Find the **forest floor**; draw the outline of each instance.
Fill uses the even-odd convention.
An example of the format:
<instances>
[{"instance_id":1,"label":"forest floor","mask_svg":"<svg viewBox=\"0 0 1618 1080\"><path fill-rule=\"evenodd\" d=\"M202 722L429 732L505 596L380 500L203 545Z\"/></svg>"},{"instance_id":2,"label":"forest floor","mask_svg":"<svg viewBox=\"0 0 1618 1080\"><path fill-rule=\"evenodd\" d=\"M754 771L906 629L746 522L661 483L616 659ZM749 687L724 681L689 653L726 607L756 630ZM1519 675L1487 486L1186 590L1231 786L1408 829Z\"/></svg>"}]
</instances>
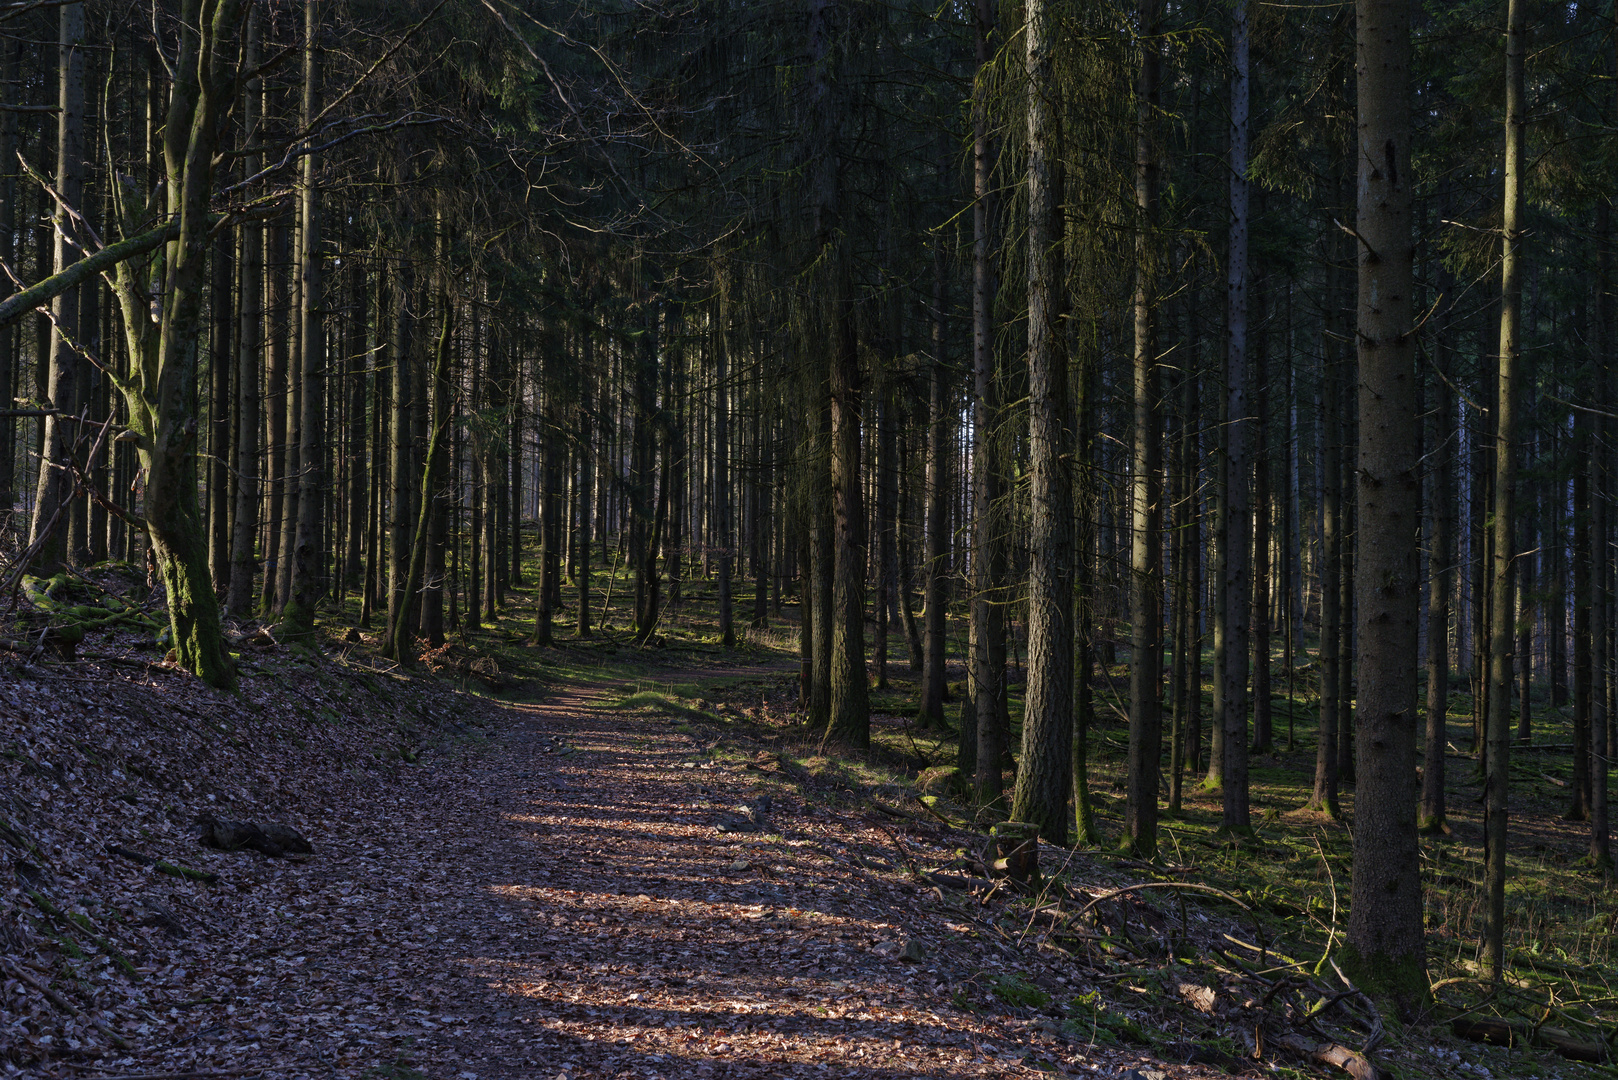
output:
<instances>
[{"instance_id":1,"label":"forest floor","mask_svg":"<svg viewBox=\"0 0 1618 1080\"><path fill-rule=\"evenodd\" d=\"M734 651L717 647L693 586L690 607L668 617L666 648L639 650L611 631L542 651L524 648L522 610L404 673L334 635L322 651L283 646L251 627L238 632L244 680L238 695L213 693L128 640L89 641L74 661L15 653L0 671L0 1075L64 1078L235 1076L483 1080L523 1077L851 1077L1324 1075L1313 1050L1363 1047L1379 1019L1387 1026L1373 1059L1396 1077L1607 1075L1535 1047L1493 1048L1451 1038L1443 1007L1409 1021L1376 1017L1339 985L1325 959L1340 938L1347 895L1347 829L1296 809L1313 750L1301 721L1297 746L1255 759L1256 838L1236 847L1217 839L1217 797L1192 792L1181 818L1163 822L1165 860L1148 866L1102 852L1041 851L1045 884L1029 894L986 879L982 830L922 772L953 757L947 736L914 730L900 642L889 689L875 691L871 753L828 752L795 713L794 628L750 632ZM1517 845L1516 1001L1473 997L1459 1006L1574 1024L1605 978L1610 901L1575 864L1579 826L1559 821L1560 789L1521 788L1532 816ZM1468 970L1478 886L1469 873L1473 780L1454 762L1456 834L1423 842L1434 978ZM293 825L314 843L310 856L211 851L196 840L201 815ZM1103 718L1092 732L1093 776L1103 828L1116 828L1120 728ZM107 847L217 877L213 884L136 861ZM1562 765L1531 758L1550 783Z\"/></svg>"}]
</instances>

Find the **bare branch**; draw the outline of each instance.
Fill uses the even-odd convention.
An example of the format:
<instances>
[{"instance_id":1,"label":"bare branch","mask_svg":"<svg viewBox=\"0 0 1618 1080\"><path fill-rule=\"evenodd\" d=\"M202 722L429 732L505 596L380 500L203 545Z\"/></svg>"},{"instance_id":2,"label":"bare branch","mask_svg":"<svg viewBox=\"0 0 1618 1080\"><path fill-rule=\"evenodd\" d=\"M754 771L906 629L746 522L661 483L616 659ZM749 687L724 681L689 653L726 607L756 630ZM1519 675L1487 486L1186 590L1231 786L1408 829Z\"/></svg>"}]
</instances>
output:
<instances>
[{"instance_id":1,"label":"bare branch","mask_svg":"<svg viewBox=\"0 0 1618 1080\"><path fill-rule=\"evenodd\" d=\"M172 220L134 237L105 247L29 288L21 290L0 302L0 326L6 325L30 311L49 303L55 297L77 286L92 276L103 272L122 262L138 257L179 236L178 220Z\"/></svg>"}]
</instances>

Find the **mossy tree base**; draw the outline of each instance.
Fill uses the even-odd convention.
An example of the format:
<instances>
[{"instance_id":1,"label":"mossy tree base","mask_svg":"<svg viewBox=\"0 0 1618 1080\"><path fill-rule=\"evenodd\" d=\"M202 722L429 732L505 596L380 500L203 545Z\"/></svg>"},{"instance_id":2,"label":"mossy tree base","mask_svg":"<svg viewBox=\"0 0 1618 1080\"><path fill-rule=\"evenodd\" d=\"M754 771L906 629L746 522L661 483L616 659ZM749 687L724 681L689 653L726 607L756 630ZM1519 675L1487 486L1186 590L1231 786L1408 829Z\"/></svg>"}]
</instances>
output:
<instances>
[{"instance_id":1,"label":"mossy tree base","mask_svg":"<svg viewBox=\"0 0 1618 1080\"><path fill-rule=\"evenodd\" d=\"M295 598L287 602L282 610L275 631L277 637L284 641L307 639L313 635L315 628L315 613L313 607L302 603Z\"/></svg>"},{"instance_id":2,"label":"mossy tree base","mask_svg":"<svg viewBox=\"0 0 1618 1080\"><path fill-rule=\"evenodd\" d=\"M1240 825L1236 826L1221 826L1215 836L1229 848L1238 849L1256 849L1262 846L1255 829L1250 825Z\"/></svg>"},{"instance_id":3,"label":"mossy tree base","mask_svg":"<svg viewBox=\"0 0 1618 1080\"><path fill-rule=\"evenodd\" d=\"M175 546L156 529L151 529L152 549L167 591L174 650L179 663L209 685L221 689L234 689L236 682L235 666L224 645L217 601L207 569L205 553L200 548L187 559L184 548Z\"/></svg>"},{"instance_id":4,"label":"mossy tree base","mask_svg":"<svg viewBox=\"0 0 1618 1080\"><path fill-rule=\"evenodd\" d=\"M1334 821L1342 821L1341 809L1333 803L1312 800L1305 805L1304 809L1319 813Z\"/></svg>"},{"instance_id":5,"label":"mossy tree base","mask_svg":"<svg viewBox=\"0 0 1618 1080\"><path fill-rule=\"evenodd\" d=\"M1421 820L1418 825L1418 834L1426 836L1448 836L1452 835L1453 830L1444 818L1430 818Z\"/></svg>"},{"instance_id":6,"label":"mossy tree base","mask_svg":"<svg viewBox=\"0 0 1618 1080\"><path fill-rule=\"evenodd\" d=\"M1345 944L1339 954L1342 973L1387 1015L1410 1019L1430 1003L1431 995L1423 956L1419 953L1402 956L1382 954L1362 954L1351 944Z\"/></svg>"}]
</instances>

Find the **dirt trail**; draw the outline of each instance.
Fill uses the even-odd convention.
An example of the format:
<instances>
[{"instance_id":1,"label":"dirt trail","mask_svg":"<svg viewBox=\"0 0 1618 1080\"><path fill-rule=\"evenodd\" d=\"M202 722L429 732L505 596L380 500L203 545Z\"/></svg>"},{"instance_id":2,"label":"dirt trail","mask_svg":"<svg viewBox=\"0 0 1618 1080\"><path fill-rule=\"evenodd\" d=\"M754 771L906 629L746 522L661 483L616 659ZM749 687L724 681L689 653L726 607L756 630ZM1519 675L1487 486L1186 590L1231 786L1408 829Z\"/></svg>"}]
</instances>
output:
<instances>
[{"instance_id":1,"label":"dirt trail","mask_svg":"<svg viewBox=\"0 0 1618 1080\"><path fill-rule=\"evenodd\" d=\"M1061 967L1013 950L976 905L917 887L904 873L904 860L940 858L962 840L921 825L904 830L803 801L770 762L713 755L713 732L642 713L623 716L603 704L613 686L561 691L542 703L502 706L485 746L411 770L376 803L353 807L347 831L320 839L320 857L296 867L253 859L252 906L218 893L210 973L185 976L193 1011L171 1011L174 1030L147 1032L127 1071L273 1067L269 1076L468 1080L619 1078L1115 1076L1145 1059L1063 1035L1049 1015L1000 1002L986 992L992 979L1020 971L1060 999L1068 989ZM737 803L766 790L774 795L766 834L730 833L715 827ZM1159 1076L1207 1076L1206 1069L1171 1067Z\"/></svg>"},{"instance_id":2,"label":"dirt trail","mask_svg":"<svg viewBox=\"0 0 1618 1080\"><path fill-rule=\"evenodd\" d=\"M968 982L984 983L986 966L1010 970L1003 946L986 947L959 910L851 850L866 841L895 853L884 835L862 822L811 807L776 787L767 837L721 832L715 826L736 803L773 785L760 766L701 760L704 741L654 717L616 715L602 704L611 687L566 690L541 704L510 707L511 725L466 776L484 808L461 816L443 843L459 885L453 916L434 915L438 930L463 945L443 957L462 990L447 1012L455 1021L420 1039L421 1058L457 1061L459 1072L480 1077L948 1077L1118 1074L1125 1061L1112 1052L1101 1058L1057 1037L1054 1025L1027 1009L982 1016L952 1006L951 997ZM899 959L912 941L922 949L920 963Z\"/></svg>"}]
</instances>

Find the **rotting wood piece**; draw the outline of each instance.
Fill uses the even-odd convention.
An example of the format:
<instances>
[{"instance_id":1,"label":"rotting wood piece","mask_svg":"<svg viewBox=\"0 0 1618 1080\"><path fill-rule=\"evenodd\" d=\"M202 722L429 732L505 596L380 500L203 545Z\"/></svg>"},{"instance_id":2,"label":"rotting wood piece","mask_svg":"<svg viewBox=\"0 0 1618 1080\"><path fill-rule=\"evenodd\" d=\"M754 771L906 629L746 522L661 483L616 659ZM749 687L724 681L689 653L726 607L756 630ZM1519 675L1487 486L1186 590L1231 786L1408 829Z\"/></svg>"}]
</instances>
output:
<instances>
[{"instance_id":1,"label":"rotting wood piece","mask_svg":"<svg viewBox=\"0 0 1618 1080\"><path fill-rule=\"evenodd\" d=\"M206 846L227 851L251 849L271 857L278 857L288 853L312 853L313 849L309 841L291 827L276 822L260 826L252 823L217 819L210 814L204 813L197 816L196 822L199 827L199 840Z\"/></svg>"},{"instance_id":2,"label":"rotting wood piece","mask_svg":"<svg viewBox=\"0 0 1618 1080\"><path fill-rule=\"evenodd\" d=\"M1527 1024L1498 1018L1464 1018L1453 1021L1451 1027L1455 1036L1471 1041L1503 1046L1534 1045L1550 1049L1562 1056L1571 1060L1599 1063L1606 1060L1606 1047L1600 1042L1578 1038L1564 1029L1546 1026L1535 1028Z\"/></svg>"},{"instance_id":3,"label":"rotting wood piece","mask_svg":"<svg viewBox=\"0 0 1618 1080\"><path fill-rule=\"evenodd\" d=\"M1273 1043L1304 1056L1317 1063L1328 1065L1344 1072L1357 1080L1392 1080L1391 1074L1372 1063L1364 1056L1346 1047L1330 1042L1315 1042L1299 1034L1288 1034L1274 1037Z\"/></svg>"}]
</instances>

